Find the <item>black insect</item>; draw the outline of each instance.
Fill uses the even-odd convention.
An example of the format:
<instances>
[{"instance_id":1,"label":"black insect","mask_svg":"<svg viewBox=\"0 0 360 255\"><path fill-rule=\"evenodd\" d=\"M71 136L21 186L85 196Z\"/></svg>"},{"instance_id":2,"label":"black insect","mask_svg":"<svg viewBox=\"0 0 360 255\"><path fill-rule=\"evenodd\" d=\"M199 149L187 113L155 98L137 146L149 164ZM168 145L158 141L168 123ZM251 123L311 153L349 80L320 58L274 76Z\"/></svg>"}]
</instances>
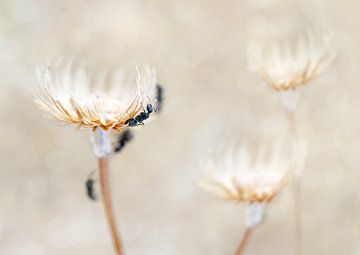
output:
<instances>
[{"instance_id":1,"label":"black insect","mask_svg":"<svg viewBox=\"0 0 360 255\"><path fill-rule=\"evenodd\" d=\"M144 121L150 117L150 115L154 110L154 109L151 103L147 104L146 109L133 118L129 119L125 121L125 125L127 125L130 127L139 126L137 125L141 125L145 124L142 122Z\"/></svg>"},{"instance_id":2,"label":"black insect","mask_svg":"<svg viewBox=\"0 0 360 255\"><path fill-rule=\"evenodd\" d=\"M125 126L126 125L130 127L133 127L138 125L138 122L133 118L129 118L131 119L127 119L125 122Z\"/></svg>"},{"instance_id":3,"label":"black insect","mask_svg":"<svg viewBox=\"0 0 360 255\"><path fill-rule=\"evenodd\" d=\"M155 111L157 112L161 111L163 104L164 99L163 94L163 88L160 84L156 84L156 93L155 97L156 105L155 109L151 103L150 103L146 105L146 109L133 118L127 119L124 124L130 127L134 127L140 125L144 125L144 121L149 118L151 114Z\"/></svg>"},{"instance_id":4,"label":"black insect","mask_svg":"<svg viewBox=\"0 0 360 255\"><path fill-rule=\"evenodd\" d=\"M93 171L89 176L85 184L86 188L86 190L88 198L94 201L98 200L97 199L97 198L94 186L95 186L95 182L92 177Z\"/></svg>"},{"instance_id":5,"label":"black insect","mask_svg":"<svg viewBox=\"0 0 360 255\"><path fill-rule=\"evenodd\" d=\"M157 84L156 87L156 94L155 99L157 104L156 105L156 109L159 113L161 111L163 104L164 99L163 94L163 87L159 84Z\"/></svg>"},{"instance_id":6,"label":"black insect","mask_svg":"<svg viewBox=\"0 0 360 255\"><path fill-rule=\"evenodd\" d=\"M130 127L134 127L140 125L144 125L143 121L142 121L144 117L140 115L143 113L140 113L140 114L133 118L129 119L125 121L125 125L129 126Z\"/></svg>"},{"instance_id":7,"label":"black insect","mask_svg":"<svg viewBox=\"0 0 360 255\"><path fill-rule=\"evenodd\" d=\"M131 131L128 129L126 129L119 137L116 145L114 149L115 154L116 153L119 153L125 146L125 145L133 139L133 135Z\"/></svg>"},{"instance_id":8,"label":"black insect","mask_svg":"<svg viewBox=\"0 0 360 255\"><path fill-rule=\"evenodd\" d=\"M148 114L151 114L154 110L154 109L152 105L153 104L147 104L146 109Z\"/></svg>"}]
</instances>

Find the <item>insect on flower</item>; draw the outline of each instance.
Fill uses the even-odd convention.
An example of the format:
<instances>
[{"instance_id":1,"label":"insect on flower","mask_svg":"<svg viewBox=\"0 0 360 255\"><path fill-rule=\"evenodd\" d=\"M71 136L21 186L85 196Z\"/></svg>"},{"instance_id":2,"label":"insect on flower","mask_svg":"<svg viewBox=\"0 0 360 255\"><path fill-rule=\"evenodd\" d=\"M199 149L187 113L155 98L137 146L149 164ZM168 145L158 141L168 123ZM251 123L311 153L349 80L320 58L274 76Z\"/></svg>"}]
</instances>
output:
<instances>
[{"instance_id":1,"label":"insect on flower","mask_svg":"<svg viewBox=\"0 0 360 255\"><path fill-rule=\"evenodd\" d=\"M150 117L150 115L154 110L152 104L148 103L145 109L136 116L133 118L129 119L125 121L125 125L132 127L139 125L144 125L143 121L144 121Z\"/></svg>"},{"instance_id":2,"label":"insect on flower","mask_svg":"<svg viewBox=\"0 0 360 255\"><path fill-rule=\"evenodd\" d=\"M143 105L150 105L149 94L155 93L156 78L154 70L147 66L142 68L138 68L136 73L127 73L119 71L115 71L112 75L100 75L105 73L95 75L96 83L87 72L83 65L75 65L72 61L64 64L60 63L54 67L48 67L40 73L39 79L43 87L36 100L39 106L48 114L53 118L65 123L74 124L81 128L90 128L94 130L100 128L106 131L110 129L117 131L121 131L125 126L134 126L136 116L141 116L140 119L144 120L150 116L148 111L143 111Z\"/></svg>"},{"instance_id":3,"label":"insect on flower","mask_svg":"<svg viewBox=\"0 0 360 255\"><path fill-rule=\"evenodd\" d=\"M121 133L115 152L121 151L125 145L132 137L128 127L136 126L149 118L154 109L149 98L154 97L156 82L155 70L149 67L137 68L135 73L115 71L109 75L104 72L94 72L96 75L89 75L83 64L75 64L71 61L64 63L60 60L57 64L47 67L38 73L42 89L36 99L37 105L51 117L65 124L73 124L80 128L87 128L91 130L90 137L93 146L93 150L98 159L99 177L103 203L115 250L117 254L124 254L112 207L109 183L109 159L114 150L111 140L112 130ZM86 190L88 197L92 200L97 200L94 187L95 182L90 175L86 183Z\"/></svg>"},{"instance_id":4,"label":"insect on flower","mask_svg":"<svg viewBox=\"0 0 360 255\"><path fill-rule=\"evenodd\" d=\"M118 136L117 142L114 148L114 152L117 153L121 152L127 143L128 143L133 139L133 135L131 131L128 129L125 130L125 131Z\"/></svg>"},{"instance_id":5,"label":"insect on flower","mask_svg":"<svg viewBox=\"0 0 360 255\"><path fill-rule=\"evenodd\" d=\"M148 103L144 109L143 107L143 111L133 118L131 118L125 121L125 125L127 125L130 127L134 127L140 125L144 125L144 121L148 119L153 112L160 112L162 108L163 104L163 88L160 84L156 84L156 90L155 95L156 107L154 107L152 103Z\"/></svg>"}]
</instances>

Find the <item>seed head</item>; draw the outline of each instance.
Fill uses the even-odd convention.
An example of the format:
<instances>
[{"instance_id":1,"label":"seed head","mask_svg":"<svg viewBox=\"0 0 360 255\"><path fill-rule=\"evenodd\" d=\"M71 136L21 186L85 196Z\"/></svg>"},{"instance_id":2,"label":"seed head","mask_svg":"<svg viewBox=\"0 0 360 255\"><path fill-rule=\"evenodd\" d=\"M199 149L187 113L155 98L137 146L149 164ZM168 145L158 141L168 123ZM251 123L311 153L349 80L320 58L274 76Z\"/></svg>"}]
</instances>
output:
<instances>
[{"instance_id":1,"label":"seed head","mask_svg":"<svg viewBox=\"0 0 360 255\"><path fill-rule=\"evenodd\" d=\"M265 157L265 150L260 151L255 160L250 156L249 150L244 146L236 149L229 149L219 160L209 159L203 165L210 174L210 178L199 184L202 188L224 199L240 202L255 203L253 202L261 203L270 202L285 187L289 180L290 174L291 160L286 158L283 148L274 145L271 149L267 151L267 157Z\"/></svg>"},{"instance_id":2,"label":"seed head","mask_svg":"<svg viewBox=\"0 0 360 255\"><path fill-rule=\"evenodd\" d=\"M113 129L119 131L125 126L126 120L133 118L142 111L149 101L149 93L155 92L156 80L155 70L147 66L141 68L137 68L135 73L127 73L120 71L116 71L109 75L104 72L98 72L91 76L86 70L84 65L75 65L72 61L64 64L60 64L56 66L48 66L39 71L39 81L42 87L41 91L36 98L37 104L51 117L64 123L74 124L81 128L91 128L94 130L98 128L105 130Z\"/></svg>"},{"instance_id":3,"label":"seed head","mask_svg":"<svg viewBox=\"0 0 360 255\"><path fill-rule=\"evenodd\" d=\"M307 30L299 36L292 40L286 38L265 40L255 40L249 43L248 54L250 69L256 73L260 78L277 91L286 91L290 89L296 89L307 84L321 74L327 67L334 57L330 45L332 35L328 33L325 34L314 30Z\"/></svg>"}]
</instances>

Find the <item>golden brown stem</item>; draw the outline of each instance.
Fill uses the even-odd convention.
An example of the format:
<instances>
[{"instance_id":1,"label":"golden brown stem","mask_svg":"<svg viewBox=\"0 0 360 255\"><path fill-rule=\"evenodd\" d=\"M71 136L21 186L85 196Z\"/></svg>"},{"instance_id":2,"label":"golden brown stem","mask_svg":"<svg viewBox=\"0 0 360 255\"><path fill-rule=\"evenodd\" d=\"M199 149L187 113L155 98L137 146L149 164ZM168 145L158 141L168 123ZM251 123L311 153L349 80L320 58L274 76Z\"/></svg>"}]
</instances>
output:
<instances>
[{"instance_id":1,"label":"golden brown stem","mask_svg":"<svg viewBox=\"0 0 360 255\"><path fill-rule=\"evenodd\" d=\"M254 228L252 227L248 227L245 232L238 248L236 252L236 255L243 255L248 245L254 230Z\"/></svg>"},{"instance_id":2,"label":"golden brown stem","mask_svg":"<svg viewBox=\"0 0 360 255\"><path fill-rule=\"evenodd\" d=\"M122 248L120 237L117 229L116 222L114 214L111 200L109 183L108 162L108 158L99 158L99 171L101 188L102 196L103 203L109 226L110 228L114 246L117 255L122 255L124 254Z\"/></svg>"}]
</instances>

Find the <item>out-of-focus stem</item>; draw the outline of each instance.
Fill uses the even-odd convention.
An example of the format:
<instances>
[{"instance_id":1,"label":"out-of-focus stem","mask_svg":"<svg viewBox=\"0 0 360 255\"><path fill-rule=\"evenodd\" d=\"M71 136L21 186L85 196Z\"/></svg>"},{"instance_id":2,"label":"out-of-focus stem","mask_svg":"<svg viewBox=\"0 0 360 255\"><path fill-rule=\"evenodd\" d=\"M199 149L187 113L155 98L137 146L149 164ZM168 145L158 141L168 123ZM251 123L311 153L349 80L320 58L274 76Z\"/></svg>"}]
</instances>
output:
<instances>
[{"instance_id":1,"label":"out-of-focus stem","mask_svg":"<svg viewBox=\"0 0 360 255\"><path fill-rule=\"evenodd\" d=\"M250 240L254 231L255 227L256 227L261 223L263 219L264 211L265 204L259 203L254 203L249 206L248 216L247 214L246 221L246 229L242 239L238 248L236 252L236 255L243 255L248 246Z\"/></svg>"},{"instance_id":2,"label":"out-of-focus stem","mask_svg":"<svg viewBox=\"0 0 360 255\"><path fill-rule=\"evenodd\" d=\"M299 178L295 180L294 187L294 203L295 223L295 227L296 247L296 255L301 255L302 253L302 224L301 226L302 221L302 217L301 210L302 206L301 199L301 182Z\"/></svg>"},{"instance_id":3,"label":"out-of-focus stem","mask_svg":"<svg viewBox=\"0 0 360 255\"><path fill-rule=\"evenodd\" d=\"M117 255L124 255L123 251L120 236L117 227L111 199L109 183L108 162L108 158L106 157L102 157L104 158L99 158L99 172L101 188L103 204L110 229L115 250Z\"/></svg>"},{"instance_id":4,"label":"out-of-focus stem","mask_svg":"<svg viewBox=\"0 0 360 255\"><path fill-rule=\"evenodd\" d=\"M248 246L250 240L252 236L254 229L253 227L250 227L246 228L245 232L238 248L236 252L236 255L242 255L244 254L246 249Z\"/></svg>"},{"instance_id":5,"label":"out-of-focus stem","mask_svg":"<svg viewBox=\"0 0 360 255\"><path fill-rule=\"evenodd\" d=\"M295 178L294 183L294 207L295 239L296 246L295 254L297 255L301 255L302 253L302 213L301 208L302 210L301 195L301 178ZM291 134L295 137L297 136L297 132L296 129L294 112L292 111L287 111L287 115L289 120Z\"/></svg>"}]
</instances>

